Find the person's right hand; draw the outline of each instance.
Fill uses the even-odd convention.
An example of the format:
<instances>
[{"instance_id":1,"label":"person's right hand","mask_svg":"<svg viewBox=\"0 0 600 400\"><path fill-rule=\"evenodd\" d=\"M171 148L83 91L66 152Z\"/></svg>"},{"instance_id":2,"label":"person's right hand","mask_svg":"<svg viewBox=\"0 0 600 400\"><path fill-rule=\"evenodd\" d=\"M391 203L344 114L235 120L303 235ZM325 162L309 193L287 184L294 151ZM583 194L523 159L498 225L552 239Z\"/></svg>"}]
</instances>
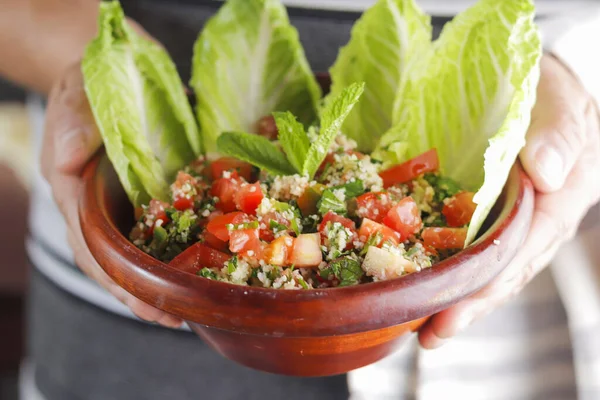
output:
<instances>
[{"instance_id":1,"label":"person's right hand","mask_svg":"<svg viewBox=\"0 0 600 400\"><path fill-rule=\"evenodd\" d=\"M127 292L113 281L96 262L86 245L80 227L78 211L78 204L82 189L81 170L87 162L103 143L96 127L84 89L83 78L79 63L68 69L54 86L49 96L43 145L41 158L43 175L51 186L54 198L66 221L68 232L68 241L74 253L76 263L84 272L131 309L141 319L170 327L178 327L182 324L181 320L141 301Z\"/></svg>"}]
</instances>

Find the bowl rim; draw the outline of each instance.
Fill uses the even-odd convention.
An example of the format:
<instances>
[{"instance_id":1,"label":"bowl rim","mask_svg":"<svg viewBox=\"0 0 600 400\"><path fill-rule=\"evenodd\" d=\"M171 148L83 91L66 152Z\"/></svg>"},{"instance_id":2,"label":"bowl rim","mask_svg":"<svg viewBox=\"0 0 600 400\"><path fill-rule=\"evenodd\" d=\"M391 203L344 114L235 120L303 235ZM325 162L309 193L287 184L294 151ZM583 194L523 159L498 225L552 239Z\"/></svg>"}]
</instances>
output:
<instances>
[{"instance_id":1,"label":"bowl rim","mask_svg":"<svg viewBox=\"0 0 600 400\"><path fill-rule=\"evenodd\" d=\"M191 311L192 307L200 306L201 301L195 300L187 306L179 301L171 302L168 297L160 296L160 301L144 291L154 287L156 292L168 288L176 290L181 296L193 299L211 297L232 300L235 305L241 298L252 306L269 310L275 305L309 303L324 300L331 302L346 301L357 296L375 301L377 305L386 305L389 299L396 303L398 298L415 292L420 287L438 287L445 276L451 275L465 265L476 263L476 259L485 254L487 258L493 257L504 264L482 278L471 273L466 279L480 281L470 285L464 282L462 287L469 286L461 292L460 287L439 289L435 298L429 299L422 308L394 312L388 318L374 315L371 321L354 321L338 330L335 334L350 334L385 328L431 315L459 301L480 289L503 270L522 242L529 226L533 212L533 185L518 162L512 167L505 189L505 203L497 218L484 234L464 250L438 263L433 267L401 278L346 287L300 290L286 290L245 286L210 280L191 273L173 268L137 248L117 227L108 213L105 196L106 178L103 173L110 162L104 152L100 151L83 170L84 189L79 205L80 224L86 241L95 259L101 254L107 255L120 263L120 272L115 273L105 262L98 261L102 268L121 286L130 293L160 309L190 321L215 328L253 334L280 336L328 336L337 324L330 322L327 327L308 329L302 321L307 315L306 310L290 316L290 326L266 327L248 323L248 319L237 320L220 312L214 312L213 318L208 317L209 312ZM129 273L149 281L139 287L123 278ZM501 249L500 243L507 240L513 242L513 249L499 253L495 248ZM518 219L520 226L512 226Z\"/></svg>"}]
</instances>

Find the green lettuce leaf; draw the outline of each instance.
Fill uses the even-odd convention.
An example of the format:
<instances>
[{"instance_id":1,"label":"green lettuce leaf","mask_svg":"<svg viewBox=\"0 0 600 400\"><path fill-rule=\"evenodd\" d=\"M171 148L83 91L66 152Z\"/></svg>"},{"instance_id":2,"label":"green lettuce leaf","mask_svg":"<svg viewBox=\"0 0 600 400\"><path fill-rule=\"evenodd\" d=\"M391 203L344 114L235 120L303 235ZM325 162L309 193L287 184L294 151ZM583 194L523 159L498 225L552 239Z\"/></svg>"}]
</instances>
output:
<instances>
[{"instance_id":1,"label":"green lettuce leaf","mask_svg":"<svg viewBox=\"0 0 600 400\"><path fill-rule=\"evenodd\" d=\"M365 83L352 83L337 95L331 98L320 112L320 129L315 141L311 145L306 155L302 169L302 175L307 175L313 177L326 156L335 139L340 132L341 127L344 121L360 98L364 91L365 87Z\"/></svg>"},{"instance_id":2,"label":"green lettuce leaf","mask_svg":"<svg viewBox=\"0 0 600 400\"><path fill-rule=\"evenodd\" d=\"M391 128L393 107L402 79L411 63L431 48L432 30L429 16L422 12L413 0L379 0L375 5L366 11L353 27L350 42L342 48L334 65L330 70L332 81L331 96L336 96L351 83L364 81L366 85L364 94L356 106L354 111L346 120L342 128L343 133L357 142L359 151L371 152L382 135Z\"/></svg>"},{"instance_id":3,"label":"green lettuce leaf","mask_svg":"<svg viewBox=\"0 0 600 400\"><path fill-rule=\"evenodd\" d=\"M321 96L321 91L307 61L296 30L290 23L284 6L277 0L228 0L217 13L206 25L195 44L191 84L197 96L197 113L206 149L210 152L215 150L217 137L224 131L255 132L259 119L276 111L290 111L304 124L312 123L316 116L316 109Z\"/></svg>"},{"instance_id":4,"label":"green lettuce leaf","mask_svg":"<svg viewBox=\"0 0 600 400\"><path fill-rule=\"evenodd\" d=\"M130 200L136 205L146 204L151 198L168 199L169 189L168 183L178 169L192 160L201 150L198 131L194 116L175 68L167 53L157 45L142 38L127 25L123 12L118 2L105 2L100 4L99 34L86 48L82 66L86 94L98 128L104 142L107 153Z\"/></svg>"},{"instance_id":5,"label":"green lettuce leaf","mask_svg":"<svg viewBox=\"0 0 600 400\"><path fill-rule=\"evenodd\" d=\"M525 141L525 135L530 122L530 113L536 98L536 88L539 77L539 62L542 50L538 29L533 21L535 11L532 0L480 0L477 4L459 15L445 27L429 54L413 65L414 71L402 86L397 98L392 129L383 136L375 156L389 162L413 157L435 147L439 155L442 173L455 180L468 189L476 192L474 199L478 206L470 223L466 246L472 242L507 180L510 169Z\"/></svg>"},{"instance_id":6,"label":"green lettuce leaf","mask_svg":"<svg viewBox=\"0 0 600 400\"><path fill-rule=\"evenodd\" d=\"M255 166L265 170L275 175L292 175L296 172L293 167L280 149L272 142L261 136L247 133L237 132L224 132L217 138L217 149L222 154L230 156L249 163Z\"/></svg>"}]
</instances>

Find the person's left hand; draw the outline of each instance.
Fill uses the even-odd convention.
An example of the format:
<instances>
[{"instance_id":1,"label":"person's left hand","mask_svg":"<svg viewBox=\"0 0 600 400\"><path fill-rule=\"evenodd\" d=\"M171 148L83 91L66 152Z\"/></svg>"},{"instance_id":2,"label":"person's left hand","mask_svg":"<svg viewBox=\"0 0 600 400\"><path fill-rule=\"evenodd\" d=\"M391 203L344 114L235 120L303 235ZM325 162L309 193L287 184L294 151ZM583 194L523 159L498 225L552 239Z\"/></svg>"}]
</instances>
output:
<instances>
[{"instance_id":1,"label":"person's left hand","mask_svg":"<svg viewBox=\"0 0 600 400\"><path fill-rule=\"evenodd\" d=\"M419 341L424 348L431 349L438 347L464 329L475 320L489 313L522 290L552 259L562 244L574 236L581 221L591 206L600 200L600 146L599 113L594 101L568 69L552 56L543 56L541 64L541 77L537 92L537 102L533 110L531 123L527 136L527 143L520 156L520 160L536 188L535 209L531 227L525 242L509 266L485 288L454 306L433 316L419 331Z\"/></svg>"}]
</instances>

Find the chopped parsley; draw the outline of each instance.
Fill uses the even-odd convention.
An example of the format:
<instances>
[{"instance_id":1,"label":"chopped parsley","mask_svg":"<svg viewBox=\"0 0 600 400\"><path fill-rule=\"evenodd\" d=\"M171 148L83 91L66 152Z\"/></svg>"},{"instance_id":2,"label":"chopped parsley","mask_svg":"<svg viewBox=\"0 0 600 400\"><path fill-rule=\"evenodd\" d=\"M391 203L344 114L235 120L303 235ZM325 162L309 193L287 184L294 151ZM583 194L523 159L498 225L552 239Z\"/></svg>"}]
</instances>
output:
<instances>
[{"instance_id":1,"label":"chopped parsley","mask_svg":"<svg viewBox=\"0 0 600 400\"><path fill-rule=\"evenodd\" d=\"M363 277L364 273L359 262L359 261L347 256L346 257L340 258L329 263L328 266L319 272L320 276L325 279L330 280L332 276L339 280L339 286L350 286L359 284Z\"/></svg>"},{"instance_id":2,"label":"chopped parsley","mask_svg":"<svg viewBox=\"0 0 600 400\"><path fill-rule=\"evenodd\" d=\"M197 272L197 276L198 275L205 278L215 280L217 279L217 276L215 272L208 268L205 267L203 268Z\"/></svg>"}]
</instances>

